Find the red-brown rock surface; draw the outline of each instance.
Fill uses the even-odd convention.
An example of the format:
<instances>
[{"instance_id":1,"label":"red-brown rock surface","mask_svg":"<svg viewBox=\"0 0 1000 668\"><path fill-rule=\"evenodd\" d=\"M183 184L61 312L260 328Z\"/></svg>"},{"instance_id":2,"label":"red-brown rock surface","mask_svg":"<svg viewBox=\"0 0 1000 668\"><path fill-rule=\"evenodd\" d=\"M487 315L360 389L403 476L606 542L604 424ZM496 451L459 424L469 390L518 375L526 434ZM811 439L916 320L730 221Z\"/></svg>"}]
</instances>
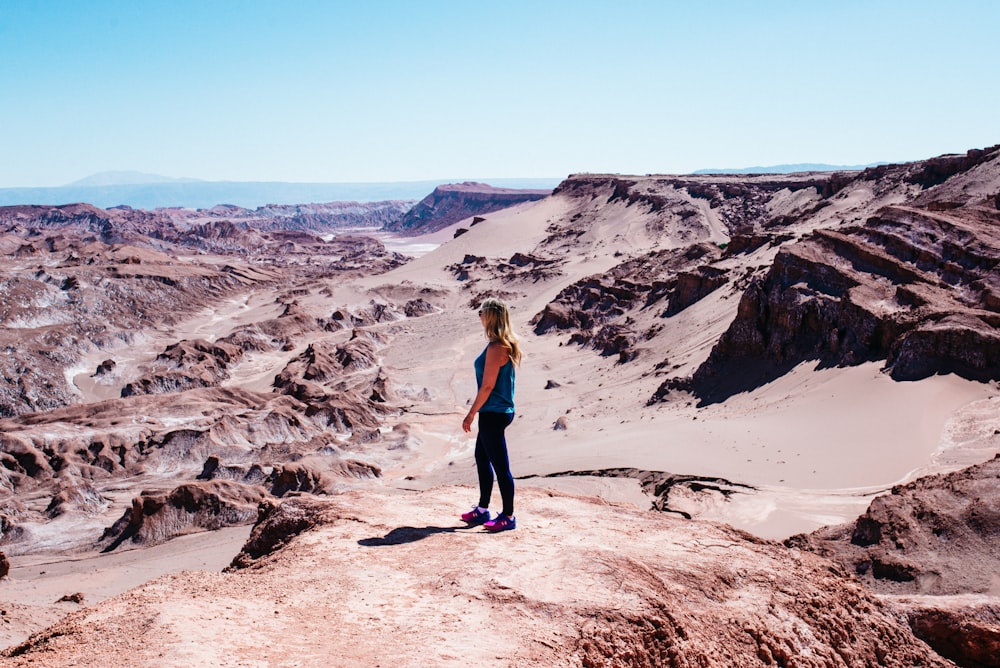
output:
<instances>
[{"instance_id":1,"label":"red-brown rock surface","mask_svg":"<svg viewBox=\"0 0 1000 668\"><path fill-rule=\"evenodd\" d=\"M893 606L904 612L914 633L942 656L965 668L997 668L1000 664L1000 603L995 599L965 595L954 597L898 597L891 599Z\"/></svg>"},{"instance_id":2,"label":"red-brown rock surface","mask_svg":"<svg viewBox=\"0 0 1000 668\"><path fill-rule=\"evenodd\" d=\"M993 459L979 465L944 475L926 477L892 489L890 493L875 498L866 513L850 524L824 528L810 534L791 537L787 543L799 548L811 550L841 563L871 588L886 593L926 594L995 593L1000 587L1000 454Z\"/></svg>"},{"instance_id":3,"label":"red-brown rock surface","mask_svg":"<svg viewBox=\"0 0 1000 668\"><path fill-rule=\"evenodd\" d=\"M143 544L154 544L194 529L210 530L232 525L245 523L256 517L258 504L266 497L262 489L229 481L199 481L182 485L166 493L144 492L133 500L132 507L113 525L107 529L101 539L102 543L106 543L106 550L114 549L126 541Z\"/></svg>"},{"instance_id":4,"label":"red-brown rock surface","mask_svg":"<svg viewBox=\"0 0 1000 668\"><path fill-rule=\"evenodd\" d=\"M826 560L717 525L684 521L567 496L531 491L523 493L518 531L497 535L460 526L455 516L471 489L442 488L414 495L350 493L326 501L295 499L266 512L228 574L192 573L167 576L77 613L5 653L7 666L152 666L167 656L194 665L250 664L357 665L647 666L740 665L944 667L951 665L914 636L903 618Z\"/></svg>"},{"instance_id":5,"label":"red-brown rock surface","mask_svg":"<svg viewBox=\"0 0 1000 668\"><path fill-rule=\"evenodd\" d=\"M958 665L973 668L1000 666L1000 601L995 597L1000 587L1000 454L995 459L954 473L926 477L892 489L890 493L875 498L866 513L850 524L824 528L807 535L797 535L785 541L789 546L814 552L841 564L871 590L894 595L889 598L906 613L915 634Z\"/></svg>"}]
</instances>

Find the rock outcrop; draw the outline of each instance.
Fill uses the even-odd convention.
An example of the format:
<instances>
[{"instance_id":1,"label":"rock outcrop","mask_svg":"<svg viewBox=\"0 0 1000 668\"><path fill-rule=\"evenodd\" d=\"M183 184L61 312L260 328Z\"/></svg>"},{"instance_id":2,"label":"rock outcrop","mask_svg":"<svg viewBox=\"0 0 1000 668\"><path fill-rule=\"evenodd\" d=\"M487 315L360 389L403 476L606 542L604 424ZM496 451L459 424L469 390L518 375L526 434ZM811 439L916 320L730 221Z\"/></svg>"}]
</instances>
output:
<instances>
[{"instance_id":1,"label":"rock outcrop","mask_svg":"<svg viewBox=\"0 0 1000 668\"><path fill-rule=\"evenodd\" d=\"M820 529L809 534L793 536L784 542L790 547L814 552L837 562L871 590L880 592L905 613L915 634L945 657L964 667L977 668L1000 666L1000 601L995 597L1000 569L1000 553L997 549L997 538L1000 534L1000 454L990 461L949 474L924 477L874 499L865 513L852 523Z\"/></svg>"},{"instance_id":2,"label":"rock outcrop","mask_svg":"<svg viewBox=\"0 0 1000 668\"><path fill-rule=\"evenodd\" d=\"M318 422L323 422L339 431L348 431L360 438L378 431L379 417L393 410L385 404L389 394L385 377L377 365L376 347L373 339L362 335L356 329L351 339L343 343L317 342L308 346L304 352L289 362L274 379L273 388L307 404L306 416Z\"/></svg>"},{"instance_id":3,"label":"rock outcrop","mask_svg":"<svg viewBox=\"0 0 1000 668\"><path fill-rule=\"evenodd\" d=\"M459 281L463 282L463 289L473 291L483 280L501 279L506 285L533 285L557 277L562 273L560 267L566 260L548 255L530 255L516 253L509 258L494 259L468 254L462 260L447 267Z\"/></svg>"},{"instance_id":4,"label":"rock outcrop","mask_svg":"<svg viewBox=\"0 0 1000 668\"><path fill-rule=\"evenodd\" d=\"M291 654L304 665L325 665L333 655L341 665L448 665L617 666L768 665L933 667L953 665L915 637L904 617L823 558L752 537L721 525L692 522L527 488L520 496L522 525L517 531L485 539L480 528L464 528L453 517L468 489L440 488L414 495L350 493L324 500L294 499L262 511L259 522L228 574L190 573L165 576L128 593L79 611L4 653L7 666L113 665L123 643L130 647L129 663L154 666L165 650L196 663L281 663ZM517 628L499 644L484 636L482 628ZM180 609L192 634L178 634L173 620ZM402 634L435 642L385 642Z\"/></svg>"},{"instance_id":5,"label":"rock outcrop","mask_svg":"<svg viewBox=\"0 0 1000 668\"><path fill-rule=\"evenodd\" d=\"M898 597L891 599L893 606L905 613L914 634L929 645L938 653L963 668L997 668L1000 664L1000 602L967 596L949 597L934 596L930 597Z\"/></svg>"},{"instance_id":6,"label":"rock outcrop","mask_svg":"<svg viewBox=\"0 0 1000 668\"><path fill-rule=\"evenodd\" d=\"M808 212L815 212L824 198L833 195L851 179L841 174L823 174L808 173L780 175L697 176L654 175L639 177L599 174L578 174L569 176L552 193L578 199L600 198L607 205L619 204L627 209L641 209L649 215L647 226L651 231L674 237L689 243L701 241L698 229L712 226L706 208L725 225L727 235L748 235L781 225Z\"/></svg>"},{"instance_id":7,"label":"rock outcrop","mask_svg":"<svg viewBox=\"0 0 1000 668\"><path fill-rule=\"evenodd\" d=\"M570 331L572 343L594 346L604 355L618 355L622 362L634 359L636 345L656 335L655 329L636 331L634 314L638 311L655 310L662 318L675 315L727 282L727 270L712 265L721 255L720 248L710 244L696 244L682 249L655 251L621 263L608 271L574 283L561 291L556 298L530 320L536 334L544 334L551 331Z\"/></svg>"},{"instance_id":8,"label":"rock outcrop","mask_svg":"<svg viewBox=\"0 0 1000 668\"><path fill-rule=\"evenodd\" d=\"M106 544L105 551L113 550L127 540L137 543L156 544L192 529L210 530L232 525L246 523L257 516L257 506L266 497L262 489L228 481L217 480L208 482L195 482L182 485L166 493L158 492L144 492L133 500L132 506L101 538L101 542Z\"/></svg>"},{"instance_id":9,"label":"rock outcrop","mask_svg":"<svg viewBox=\"0 0 1000 668\"><path fill-rule=\"evenodd\" d=\"M839 562L870 588L884 593L907 594L925 593L938 595L995 591L1000 570L1000 553L997 549L997 538L1000 534L1000 454L993 459L973 467L945 475L925 477L903 486L894 487L889 494L876 497L863 515L851 524L824 528L810 534L792 537L786 542L791 546L812 551Z\"/></svg>"},{"instance_id":10,"label":"rock outcrop","mask_svg":"<svg viewBox=\"0 0 1000 668\"><path fill-rule=\"evenodd\" d=\"M974 194L984 179L1000 180L1000 147L993 147L966 159L946 160L935 167L921 163L893 169L872 168L856 178L877 190L916 184L930 187L906 204L885 206L863 221L814 231L799 242L782 246L765 276L754 278L741 297L735 320L688 383L667 380L657 396L679 387L688 387L704 401L717 401L772 380L803 361L814 360L823 365L849 365L884 359L886 371L899 380L914 380L941 373L954 373L977 381L1000 380L1000 280L995 269L1000 261L1000 214L989 199Z\"/></svg>"},{"instance_id":11,"label":"rock outcrop","mask_svg":"<svg viewBox=\"0 0 1000 668\"><path fill-rule=\"evenodd\" d=\"M125 397L141 394L150 394L179 391L199 387L210 387L215 386L228 377L227 368L241 359L243 355L243 349L234 345L222 342L213 343L200 339L192 341L182 341L168 346L156 359L141 379L126 384L121 391L121 396Z\"/></svg>"},{"instance_id":12,"label":"rock outcrop","mask_svg":"<svg viewBox=\"0 0 1000 668\"><path fill-rule=\"evenodd\" d=\"M429 195L415 205L398 220L385 226L387 231L411 235L425 234L439 230L466 218L480 216L524 202L542 199L550 194L550 190L526 190L497 188L481 183L466 182L459 184L448 184L439 186Z\"/></svg>"}]
</instances>

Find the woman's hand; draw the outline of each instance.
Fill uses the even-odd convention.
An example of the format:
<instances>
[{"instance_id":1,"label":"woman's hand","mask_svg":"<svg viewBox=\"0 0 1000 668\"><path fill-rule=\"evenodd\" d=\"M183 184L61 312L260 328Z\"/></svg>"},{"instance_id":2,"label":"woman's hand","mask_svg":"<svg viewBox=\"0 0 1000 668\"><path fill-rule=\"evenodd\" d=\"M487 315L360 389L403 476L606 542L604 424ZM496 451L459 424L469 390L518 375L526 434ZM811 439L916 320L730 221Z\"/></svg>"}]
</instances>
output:
<instances>
[{"instance_id":1,"label":"woman's hand","mask_svg":"<svg viewBox=\"0 0 1000 668\"><path fill-rule=\"evenodd\" d=\"M475 415L474 413L470 411L463 420L462 425L463 430L467 433L471 431L471 426L474 419Z\"/></svg>"}]
</instances>

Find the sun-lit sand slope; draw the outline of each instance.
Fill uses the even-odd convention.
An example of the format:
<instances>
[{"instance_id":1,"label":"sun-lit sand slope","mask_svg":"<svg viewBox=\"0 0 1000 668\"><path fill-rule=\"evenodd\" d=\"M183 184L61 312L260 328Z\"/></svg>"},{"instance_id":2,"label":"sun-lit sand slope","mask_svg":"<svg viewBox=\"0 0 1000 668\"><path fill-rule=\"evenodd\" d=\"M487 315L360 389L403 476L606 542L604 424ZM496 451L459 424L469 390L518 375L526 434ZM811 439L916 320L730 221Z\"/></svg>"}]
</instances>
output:
<instances>
[{"instance_id":1,"label":"sun-lit sand slope","mask_svg":"<svg viewBox=\"0 0 1000 668\"><path fill-rule=\"evenodd\" d=\"M953 375L934 376L915 382L897 382L881 371L884 361L821 368L818 360L803 360L781 376L720 402L699 406L696 398L680 394L669 401L647 405L666 375L658 366L665 361L675 377L695 372L733 321L742 291L738 280L725 284L669 318L662 318L663 306L626 311L633 331L655 330L655 335L637 343L635 357L623 363L620 355L603 355L570 339L578 330L533 333L533 321L562 289L608 270L653 248L683 247L696 241L722 242L716 216L670 218L661 211L701 203L650 177L633 189L658 189L672 199L657 212L625 200L608 202L614 179L580 178L596 189L582 198L573 186L543 202L494 214L464 235L388 274L336 287L334 300L362 302L373 288L387 294L411 285L450 291L439 303L442 311L407 323L382 352L389 373L402 386L425 389L434 400L415 405L400 416L422 442L400 472L422 485L469 480L472 439L459 431L462 407L474 392L469 365L484 343L473 307L486 294L501 294L510 300L528 354L518 374L518 417L509 434L516 475L527 476L622 467L724 479L747 486L697 494L680 488L670 508L728 522L764 536L779 537L857 516L874 494L919 475L980 461L991 454L994 419L986 419L996 388ZM876 192L872 186L845 192L819 212L779 231L792 238L861 218L905 196L901 191ZM723 258L717 263L734 275L767 267L778 249L766 243L753 252ZM771 215L788 215L815 207L815 201L780 188L763 206ZM566 477L524 482L581 489L607 489L608 479ZM618 498L634 498L635 481L622 480ZM659 279L637 272L632 281Z\"/></svg>"}]
</instances>

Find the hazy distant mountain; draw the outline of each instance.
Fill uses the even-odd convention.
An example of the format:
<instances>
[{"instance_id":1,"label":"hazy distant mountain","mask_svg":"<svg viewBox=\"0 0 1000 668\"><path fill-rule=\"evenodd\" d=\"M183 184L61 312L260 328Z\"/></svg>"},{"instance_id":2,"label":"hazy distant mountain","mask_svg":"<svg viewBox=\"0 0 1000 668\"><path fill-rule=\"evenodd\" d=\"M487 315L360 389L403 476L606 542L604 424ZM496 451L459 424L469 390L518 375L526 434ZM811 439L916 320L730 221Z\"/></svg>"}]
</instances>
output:
<instances>
[{"instance_id":1,"label":"hazy distant mountain","mask_svg":"<svg viewBox=\"0 0 1000 668\"><path fill-rule=\"evenodd\" d=\"M768 166L759 166L743 168L715 168L701 169L691 173L696 175L709 174L781 174L809 172L856 171L887 163L873 163L862 165L833 165L818 163L802 163L798 164L787 164Z\"/></svg>"},{"instance_id":2,"label":"hazy distant mountain","mask_svg":"<svg viewBox=\"0 0 1000 668\"><path fill-rule=\"evenodd\" d=\"M63 187L33 188L0 188L0 206L23 205L56 205L84 202L103 208L125 205L135 208L150 209L165 207L208 208L220 204L229 204L247 208L254 208L271 204L299 204L350 201L420 200L441 184L475 180L465 179L372 183L312 183L203 181L179 179L133 183L112 182L123 178L139 178L136 172L107 172ZM484 180L495 187L526 189L552 189L562 179L506 178ZM149 178L169 178L152 175L138 175ZM111 182L100 184L92 180Z\"/></svg>"},{"instance_id":3,"label":"hazy distant mountain","mask_svg":"<svg viewBox=\"0 0 1000 668\"><path fill-rule=\"evenodd\" d=\"M185 178L176 178L155 174L133 171L104 171L67 184L63 187L101 187L123 185L129 185L163 183L199 182L199 179Z\"/></svg>"}]
</instances>

